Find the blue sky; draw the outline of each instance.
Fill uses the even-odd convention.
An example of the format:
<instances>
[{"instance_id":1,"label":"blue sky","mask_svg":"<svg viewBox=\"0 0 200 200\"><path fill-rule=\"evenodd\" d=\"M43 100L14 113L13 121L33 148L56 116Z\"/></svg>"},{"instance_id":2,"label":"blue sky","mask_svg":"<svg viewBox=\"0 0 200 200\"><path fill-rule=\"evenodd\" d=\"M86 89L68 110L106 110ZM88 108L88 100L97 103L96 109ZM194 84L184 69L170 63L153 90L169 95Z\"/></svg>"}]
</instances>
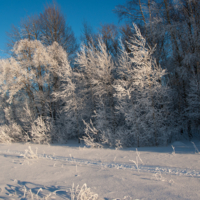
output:
<instances>
[{"instance_id":1,"label":"blue sky","mask_svg":"<svg viewBox=\"0 0 200 200\"><path fill-rule=\"evenodd\" d=\"M84 20L88 22L92 26L94 30L100 26L100 23L104 24L107 23L111 23L118 24L118 20L117 15L112 12L116 5L125 3L125 0L57 0L56 2L60 7L62 12L65 16L69 25L71 26L77 38L81 38L80 37L82 26ZM1 16L0 25L0 58L6 57L6 55L3 51L6 47L7 38L6 33L10 31L12 25L19 26L21 20L25 18L29 15L37 14L43 11L46 4L52 2L52 0L0 0L0 12Z\"/></svg>"}]
</instances>

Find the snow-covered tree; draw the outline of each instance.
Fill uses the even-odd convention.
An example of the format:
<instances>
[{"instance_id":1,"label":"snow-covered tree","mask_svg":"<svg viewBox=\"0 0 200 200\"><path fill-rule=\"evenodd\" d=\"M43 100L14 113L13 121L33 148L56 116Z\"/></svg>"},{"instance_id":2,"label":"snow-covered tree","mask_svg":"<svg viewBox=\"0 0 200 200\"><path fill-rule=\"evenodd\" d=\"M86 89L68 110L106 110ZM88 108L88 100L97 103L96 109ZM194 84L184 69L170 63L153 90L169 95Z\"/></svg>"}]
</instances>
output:
<instances>
[{"instance_id":1,"label":"snow-covered tree","mask_svg":"<svg viewBox=\"0 0 200 200\"><path fill-rule=\"evenodd\" d=\"M121 144L128 145L135 145L139 146L148 145L159 145L167 142L170 137L169 105L170 101L169 94L169 89L164 81L164 77L167 72L157 65L156 61L152 55L154 51L146 42L145 38L141 35L140 31L135 24L134 27L136 34L130 39L130 43L128 45L131 52L128 54L122 46L122 53L119 57L119 66L121 79L119 79L115 85L117 99L118 99L117 111L124 117L126 123L122 127L118 129L119 131L118 135L122 136Z\"/></svg>"},{"instance_id":2,"label":"snow-covered tree","mask_svg":"<svg viewBox=\"0 0 200 200\"><path fill-rule=\"evenodd\" d=\"M93 47L92 45L88 46L83 45L77 59L77 63L82 71L85 81L85 94L87 95L86 99L87 99L92 103L88 104L91 106L90 109L91 114L93 114L96 116L92 119L95 120L94 124L99 132L96 136L99 141L103 134L107 134L107 136L109 143L113 143L115 133L116 129L115 112L114 107L114 91L113 84L114 78L113 73L114 67L114 63L111 56L108 52L105 44L100 38L99 40L98 49Z\"/></svg>"},{"instance_id":3,"label":"snow-covered tree","mask_svg":"<svg viewBox=\"0 0 200 200\"><path fill-rule=\"evenodd\" d=\"M189 81L189 85L190 85L187 98L187 103L188 105L185 111L185 116L188 116L188 126L186 127L188 132L188 136L192 135L199 138L200 118L200 78L199 65L198 68L197 73L194 71L193 70L193 75L191 79Z\"/></svg>"},{"instance_id":4,"label":"snow-covered tree","mask_svg":"<svg viewBox=\"0 0 200 200\"><path fill-rule=\"evenodd\" d=\"M13 49L14 57L0 60L1 72L1 94L8 97L7 102L11 105L8 107L13 107L17 102L17 106L21 109L16 117L20 121L22 126L30 128L38 117L42 117L44 121L48 122L47 118L53 118L52 124L57 122L58 114L55 118L55 112L52 108L52 104L57 105L57 111L58 113L62 107L58 104L60 103L57 98L58 90L61 97L63 93L62 85L66 84L65 93L67 87L69 96L73 87L71 83L71 68L69 64L66 51L56 42L51 45L46 47L38 40L31 40L24 39L16 43ZM57 140L59 136L54 135L54 139ZM23 100L20 100L19 96L23 97ZM26 101L27 106L24 105ZM67 102L69 107L71 105ZM27 122L27 115L29 119Z\"/></svg>"},{"instance_id":5,"label":"snow-covered tree","mask_svg":"<svg viewBox=\"0 0 200 200\"><path fill-rule=\"evenodd\" d=\"M11 50L15 44L17 42L23 39L34 40L40 40L45 46L49 46L56 42L67 52L69 58L71 59L75 54L78 48L77 42L74 33L72 29L66 21L66 17L65 16L62 12L59 6L56 2L54 2L50 4L47 4L44 8L43 12L39 13L38 15L30 16L26 16L25 19L22 19L18 27L17 27L13 25L10 31L7 33L8 37L8 41L7 45L9 50Z\"/></svg>"}]
</instances>

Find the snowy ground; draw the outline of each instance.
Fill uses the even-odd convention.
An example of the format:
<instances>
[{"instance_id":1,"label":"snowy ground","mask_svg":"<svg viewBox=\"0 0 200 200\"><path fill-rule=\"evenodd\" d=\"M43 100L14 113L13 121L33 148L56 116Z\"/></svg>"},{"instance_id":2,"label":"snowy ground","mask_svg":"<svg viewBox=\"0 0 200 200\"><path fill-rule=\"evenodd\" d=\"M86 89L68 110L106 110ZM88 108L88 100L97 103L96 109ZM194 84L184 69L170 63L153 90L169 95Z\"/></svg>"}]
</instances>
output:
<instances>
[{"instance_id":1,"label":"snowy ground","mask_svg":"<svg viewBox=\"0 0 200 200\"><path fill-rule=\"evenodd\" d=\"M92 192L97 193L100 199L108 200L115 199L147 199L151 200L156 199L179 199L183 200L188 199L200 200L200 153L198 153L198 149L200 150L200 142L195 141L196 148L192 143L186 142L176 142L173 144L174 150L171 146L165 147L152 147L138 148L137 152L135 148L129 148L120 150L112 149L93 149L71 142L67 145L60 146L54 145L15 144L0 144L0 199L71 199L70 189L72 188L72 184L82 186L85 182Z\"/></svg>"}]
</instances>

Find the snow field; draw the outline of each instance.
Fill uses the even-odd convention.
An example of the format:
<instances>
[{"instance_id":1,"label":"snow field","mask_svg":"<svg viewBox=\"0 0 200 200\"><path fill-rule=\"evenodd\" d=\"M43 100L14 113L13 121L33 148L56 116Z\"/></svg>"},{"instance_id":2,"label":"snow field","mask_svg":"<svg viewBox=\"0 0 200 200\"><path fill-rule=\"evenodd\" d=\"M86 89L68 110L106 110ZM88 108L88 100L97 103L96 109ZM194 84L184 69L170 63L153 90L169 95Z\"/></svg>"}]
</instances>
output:
<instances>
[{"instance_id":1,"label":"snow field","mask_svg":"<svg viewBox=\"0 0 200 200\"><path fill-rule=\"evenodd\" d=\"M136 148L129 148L120 150L110 149L93 149L84 147L83 145L79 146L70 142L70 145L58 146L27 144L0 144L0 160L2 164L0 166L0 199L81 199L93 199L97 198L106 200L117 199L195 199L200 199L199 187L200 189L200 156L195 149L192 143L185 144L177 142L172 145L174 149L170 146L166 147L149 147L134 149ZM195 142L196 148L200 150L200 143ZM75 189L79 185L79 189Z\"/></svg>"}]
</instances>

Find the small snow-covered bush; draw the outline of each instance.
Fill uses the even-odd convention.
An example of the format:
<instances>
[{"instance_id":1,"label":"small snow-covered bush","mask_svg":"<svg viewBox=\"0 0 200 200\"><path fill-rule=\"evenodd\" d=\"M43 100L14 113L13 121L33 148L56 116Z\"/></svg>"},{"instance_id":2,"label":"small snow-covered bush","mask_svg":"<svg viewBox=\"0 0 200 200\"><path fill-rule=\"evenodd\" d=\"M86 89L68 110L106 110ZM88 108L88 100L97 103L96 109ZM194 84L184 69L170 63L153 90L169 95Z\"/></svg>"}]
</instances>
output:
<instances>
[{"instance_id":1,"label":"small snow-covered bush","mask_svg":"<svg viewBox=\"0 0 200 200\"><path fill-rule=\"evenodd\" d=\"M92 122L92 120L90 120L90 123L86 123L83 119L83 121L85 125L85 135L87 136L83 136L82 139L85 143L87 146L94 147L102 147L102 146L99 142L101 141L98 141L98 131L94 126Z\"/></svg>"},{"instance_id":2,"label":"small snow-covered bush","mask_svg":"<svg viewBox=\"0 0 200 200\"><path fill-rule=\"evenodd\" d=\"M11 143L13 140L13 138L12 138L6 133L10 132L9 129L10 128L6 125L4 125L0 127L0 142L3 143Z\"/></svg>"},{"instance_id":3,"label":"small snow-covered bush","mask_svg":"<svg viewBox=\"0 0 200 200\"><path fill-rule=\"evenodd\" d=\"M86 183L80 188L79 189L79 185L75 188L73 183L72 187L70 191L71 191L71 200L97 200L98 198L98 194L96 194L90 191L90 188L88 188Z\"/></svg>"},{"instance_id":4,"label":"small snow-covered bush","mask_svg":"<svg viewBox=\"0 0 200 200\"><path fill-rule=\"evenodd\" d=\"M36 147L35 153L31 148L31 146L29 146L28 149L26 149L24 154L22 154L23 157L27 159L38 159L37 149Z\"/></svg>"},{"instance_id":5,"label":"small snow-covered bush","mask_svg":"<svg viewBox=\"0 0 200 200\"><path fill-rule=\"evenodd\" d=\"M25 133L23 133L22 129L18 124L14 123L13 123L9 125L2 125L0 128L0 142L4 143L17 142L27 142L29 139L28 135Z\"/></svg>"},{"instance_id":6,"label":"small snow-covered bush","mask_svg":"<svg viewBox=\"0 0 200 200\"><path fill-rule=\"evenodd\" d=\"M32 124L30 133L32 141L35 143L40 144L40 143L45 144L47 144L51 142L51 133L52 127L50 122L46 121L43 120L41 116L37 118Z\"/></svg>"}]
</instances>

